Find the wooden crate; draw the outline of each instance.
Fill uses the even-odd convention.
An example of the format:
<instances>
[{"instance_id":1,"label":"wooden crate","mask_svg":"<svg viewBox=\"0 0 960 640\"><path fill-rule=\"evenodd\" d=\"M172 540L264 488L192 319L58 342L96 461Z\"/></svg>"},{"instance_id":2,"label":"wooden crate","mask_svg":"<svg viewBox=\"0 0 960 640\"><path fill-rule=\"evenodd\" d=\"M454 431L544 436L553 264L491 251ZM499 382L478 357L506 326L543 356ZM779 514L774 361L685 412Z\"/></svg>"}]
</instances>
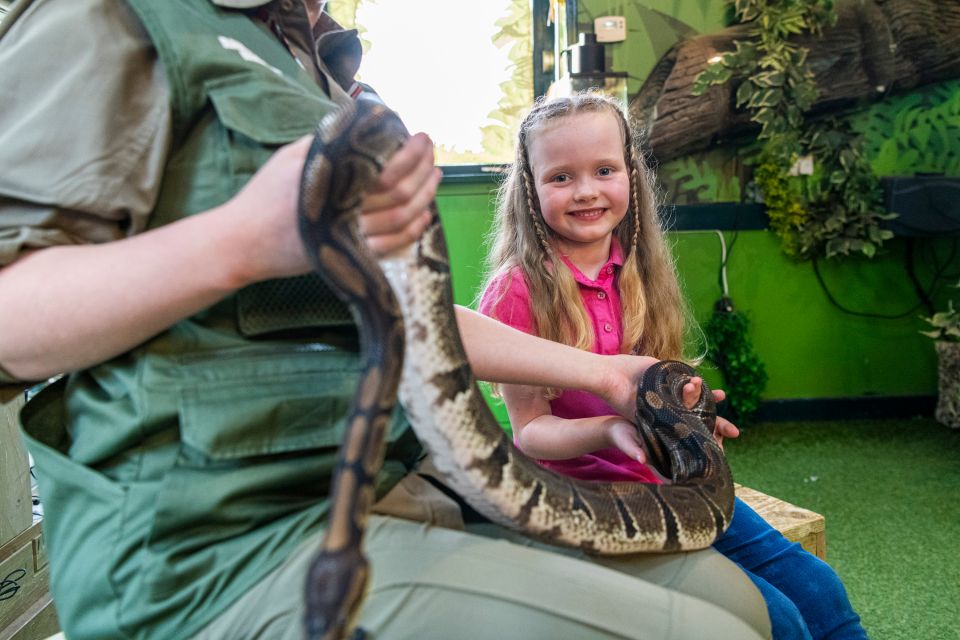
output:
<instances>
[{"instance_id":1,"label":"wooden crate","mask_svg":"<svg viewBox=\"0 0 960 640\"><path fill-rule=\"evenodd\" d=\"M0 640L37 640L46 638L59 630L59 624L48 588L49 576L40 518L34 519L28 458L19 435L17 414L23 403L24 388L0 385Z\"/></svg>"},{"instance_id":2,"label":"wooden crate","mask_svg":"<svg viewBox=\"0 0 960 640\"><path fill-rule=\"evenodd\" d=\"M31 487L28 459L19 434L17 414L23 404L24 388L18 386L0 385L0 545L4 544L31 527L33 519L32 512Z\"/></svg>"},{"instance_id":3,"label":"wooden crate","mask_svg":"<svg viewBox=\"0 0 960 640\"><path fill-rule=\"evenodd\" d=\"M10 541L0 547L0 639L33 640L46 637L60 629L49 592L49 575L40 518L33 525Z\"/></svg>"},{"instance_id":4,"label":"wooden crate","mask_svg":"<svg viewBox=\"0 0 960 640\"><path fill-rule=\"evenodd\" d=\"M736 495L746 503L790 541L799 542L804 549L824 560L826 559L825 518L821 515L742 485L736 485Z\"/></svg>"},{"instance_id":5,"label":"wooden crate","mask_svg":"<svg viewBox=\"0 0 960 640\"><path fill-rule=\"evenodd\" d=\"M0 630L0 640L52 640L57 639L64 640L65 636L58 632L60 626L56 611L49 593L36 601L32 607L5 629Z\"/></svg>"}]
</instances>

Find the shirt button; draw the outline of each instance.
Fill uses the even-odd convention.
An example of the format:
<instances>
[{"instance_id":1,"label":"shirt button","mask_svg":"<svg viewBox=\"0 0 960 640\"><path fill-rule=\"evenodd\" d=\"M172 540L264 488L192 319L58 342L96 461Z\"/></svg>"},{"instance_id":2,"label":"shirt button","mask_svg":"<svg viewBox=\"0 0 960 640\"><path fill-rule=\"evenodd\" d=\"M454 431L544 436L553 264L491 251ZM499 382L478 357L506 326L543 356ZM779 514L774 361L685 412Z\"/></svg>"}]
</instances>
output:
<instances>
[{"instance_id":1,"label":"shirt button","mask_svg":"<svg viewBox=\"0 0 960 640\"><path fill-rule=\"evenodd\" d=\"M597 294L597 298L601 300L605 299L606 297L606 295L604 291L598 291Z\"/></svg>"},{"instance_id":2,"label":"shirt button","mask_svg":"<svg viewBox=\"0 0 960 640\"><path fill-rule=\"evenodd\" d=\"M608 266L606 270L606 271L608 274L612 274L614 270L613 266Z\"/></svg>"},{"instance_id":3,"label":"shirt button","mask_svg":"<svg viewBox=\"0 0 960 640\"><path fill-rule=\"evenodd\" d=\"M603 327L604 331L608 333L612 332L613 328L611 324L609 323L605 323Z\"/></svg>"}]
</instances>

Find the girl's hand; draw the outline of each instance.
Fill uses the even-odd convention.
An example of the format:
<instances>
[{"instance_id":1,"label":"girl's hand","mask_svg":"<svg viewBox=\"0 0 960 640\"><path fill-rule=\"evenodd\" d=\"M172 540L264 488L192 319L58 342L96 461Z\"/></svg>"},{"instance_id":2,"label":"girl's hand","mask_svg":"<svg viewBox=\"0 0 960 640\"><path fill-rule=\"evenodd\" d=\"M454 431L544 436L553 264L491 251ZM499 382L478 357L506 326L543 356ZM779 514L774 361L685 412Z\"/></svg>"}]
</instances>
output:
<instances>
[{"instance_id":1,"label":"girl's hand","mask_svg":"<svg viewBox=\"0 0 960 640\"><path fill-rule=\"evenodd\" d=\"M434 164L433 144L425 134L419 133L410 138L386 164L374 189L364 198L360 223L361 232L366 237L368 246L376 254L382 256L407 246L418 238L430 221L432 215L428 208L435 195L442 173Z\"/></svg>"},{"instance_id":2,"label":"girl's hand","mask_svg":"<svg viewBox=\"0 0 960 640\"><path fill-rule=\"evenodd\" d=\"M650 365L658 361L654 358L646 356L616 355L603 357L609 364L600 379L599 387L595 392L621 415L631 420L635 419L636 409L636 394L638 381ZM722 449L723 438L735 438L739 436L739 429L727 420L718 416L716 420L714 436ZM702 377L693 377L684 388L684 400L687 407L692 407L699 399L702 386ZM725 399L725 393L721 390L713 390L715 402L719 403Z\"/></svg>"},{"instance_id":3,"label":"girl's hand","mask_svg":"<svg viewBox=\"0 0 960 640\"><path fill-rule=\"evenodd\" d=\"M611 421L608 427L608 436L610 445L617 448L625 454L643 464L645 464L647 459L646 453L643 447L643 441L639 434L636 426L630 422L622 419L616 419Z\"/></svg>"},{"instance_id":4,"label":"girl's hand","mask_svg":"<svg viewBox=\"0 0 960 640\"><path fill-rule=\"evenodd\" d=\"M714 437L718 445L723 449L723 442L724 438L738 438L740 433L738 428L723 417L717 416L715 423ZM702 387L702 378L698 377L693 377L684 386L683 391L684 403L688 408L692 408L700 398ZM713 390L714 402L719 403L725 399L725 392L721 390Z\"/></svg>"}]
</instances>

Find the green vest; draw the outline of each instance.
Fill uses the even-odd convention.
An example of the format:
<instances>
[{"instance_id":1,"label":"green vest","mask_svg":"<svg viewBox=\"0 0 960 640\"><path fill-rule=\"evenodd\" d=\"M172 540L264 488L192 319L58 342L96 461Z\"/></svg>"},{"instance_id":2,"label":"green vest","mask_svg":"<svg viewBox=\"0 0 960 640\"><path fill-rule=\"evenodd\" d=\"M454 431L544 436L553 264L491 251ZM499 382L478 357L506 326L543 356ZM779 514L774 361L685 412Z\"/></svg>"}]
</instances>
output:
<instances>
[{"instance_id":1,"label":"green vest","mask_svg":"<svg viewBox=\"0 0 960 640\"><path fill-rule=\"evenodd\" d=\"M68 638L189 638L276 566L306 537L323 525L329 506L330 475L345 426L343 419L359 377L355 327L314 277L264 283L244 290L111 361L62 379L33 398L21 413L28 444L37 465L54 599ZM235 194L279 146L307 134L334 105L270 32L241 13L194 0L128 0L144 25L167 72L173 118L173 141L151 227L218 206ZM399 410L388 435L388 459L377 483L380 495L404 475L419 453L419 446Z\"/></svg>"}]
</instances>

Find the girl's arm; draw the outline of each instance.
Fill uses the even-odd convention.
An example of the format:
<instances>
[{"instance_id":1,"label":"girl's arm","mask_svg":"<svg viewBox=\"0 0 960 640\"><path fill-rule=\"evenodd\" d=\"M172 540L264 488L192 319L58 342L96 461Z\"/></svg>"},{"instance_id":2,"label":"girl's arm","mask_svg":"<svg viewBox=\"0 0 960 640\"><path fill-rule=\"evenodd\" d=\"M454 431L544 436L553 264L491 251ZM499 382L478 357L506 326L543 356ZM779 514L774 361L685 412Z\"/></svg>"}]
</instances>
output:
<instances>
[{"instance_id":1,"label":"girl's arm","mask_svg":"<svg viewBox=\"0 0 960 640\"><path fill-rule=\"evenodd\" d=\"M635 425L624 417L611 415L577 419L558 418L551 413L549 402L543 395L542 388L518 385L501 385L501 393L519 446L529 456L545 460L568 459L612 446L641 463L646 463L647 459L643 441ZM735 438L739 436L738 427L721 417L717 417L714 432L714 438L722 449L724 437ZM698 378L694 378L684 388L684 398L687 405L692 406L698 400L701 389ZM721 402L725 394L721 391L713 391L717 402Z\"/></svg>"},{"instance_id":2,"label":"girl's arm","mask_svg":"<svg viewBox=\"0 0 960 640\"><path fill-rule=\"evenodd\" d=\"M631 422L620 416L600 416L576 419L565 419L554 416L541 388L521 385L502 385L501 391L518 444L527 455L535 458L548 460L572 458L608 447L617 447L627 455L642 463L647 460L636 427Z\"/></svg>"}]
</instances>

